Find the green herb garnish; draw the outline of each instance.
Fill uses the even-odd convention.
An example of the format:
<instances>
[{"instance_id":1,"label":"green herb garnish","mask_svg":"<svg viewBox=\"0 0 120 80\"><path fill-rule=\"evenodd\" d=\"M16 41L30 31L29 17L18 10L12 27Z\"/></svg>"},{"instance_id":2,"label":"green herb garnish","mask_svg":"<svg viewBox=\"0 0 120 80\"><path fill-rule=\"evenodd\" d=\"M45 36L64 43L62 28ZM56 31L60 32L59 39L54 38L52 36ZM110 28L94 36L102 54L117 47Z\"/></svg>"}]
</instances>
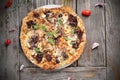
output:
<instances>
[{"instance_id":1,"label":"green herb garnish","mask_svg":"<svg viewBox=\"0 0 120 80\"><path fill-rule=\"evenodd\" d=\"M55 40L51 38L48 39L48 40L50 44L54 44Z\"/></svg>"},{"instance_id":2,"label":"green herb garnish","mask_svg":"<svg viewBox=\"0 0 120 80\"><path fill-rule=\"evenodd\" d=\"M79 29L77 27L73 27L71 33L74 34L75 30Z\"/></svg>"},{"instance_id":3,"label":"green herb garnish","mask_svg":"<svg viewBox=\"0 0 120 80\"><path fill-rule=\"evenodd\" d=\"M42 53L38 48L34 48L35 52L38 53Z\"/></svg>"},{"instance_id":4,"label":"green herb garnish","mask_svg":"<svg viewBox=\"0 0 120 80\"><path fill-rule=\"evenodd\" d=\"M52 36L51 32L47 32L47 36L50 37Z\"/></svg>"},{"instance_id":5,"label":"green herb garnish","mask_svg":"<svg viewBox=\"0 0 120 80\"><path fill-rule=\"evenodd\" d=\"M65 40L68 41L72 39L70 37L66 37Z\"/></svg>"},{"instance_id":6,"label":"green herb garnish","mask_svg":"<svg viewBox=\"0 0 120 80\"><path fill-rule=\"evenodd\" d=\"M59 17L58 19L58 24L59 26L62 25L62 21Z\"/></svg>"},{"instance_id":7,"label":"green herb garnish","mask_svg":"<svg viewBox=\"0 0 120 80\"><path fill-rule=\"evenodd\" d=\"M57 32L56 31L52 31L51 34L55 37L57 37Z\"/></svg>"},{"instance_id":8,"label":"green herb garnish","mask_svg":"<svg viewBox=\"0 0 120 80\"><path fill-rule=\"evenodd\" d=\"M47 36L50 37L57 37L57 31L50 31L52 32L47 32Z\"/></svg>"},{"instance_id":9,"label":"green herb garnish","mask_svg":"<svg viewBox=\"0 0 120 80\"><path fill-rule=\"evenodd\" d=\"M39 28L40 26L37 24L36 24L33 26L33 30L34 28L35 30Z\"/></svg>"},{"instance_id":10,"label":"green herb garnish","mask_svg":"<svg viewBox=\"0 0 120 80\"><path fill-rule=\"evenodd\" d=\"M73 45L71 44L77 44L75 43L77 42L73 41L69 44Z\"/></svg>"},{"instance_id":11,"label":"green herb garnish","mask_svg":"<svg viewBox=\"0 0 120 80\"><path fill-rule=\"evenodd\" d=\"M45 32L47 30L46 26L42 26L42 28Z\"/></svg>"}]
</instances>

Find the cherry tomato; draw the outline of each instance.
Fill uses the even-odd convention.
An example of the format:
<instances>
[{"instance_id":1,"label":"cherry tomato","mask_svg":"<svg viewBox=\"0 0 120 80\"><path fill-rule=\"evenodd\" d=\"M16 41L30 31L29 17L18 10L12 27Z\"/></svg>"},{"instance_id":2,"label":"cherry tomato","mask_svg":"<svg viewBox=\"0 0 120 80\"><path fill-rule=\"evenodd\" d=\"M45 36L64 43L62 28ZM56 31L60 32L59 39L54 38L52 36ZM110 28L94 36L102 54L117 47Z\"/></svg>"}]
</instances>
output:
<instances>
[{"instance_id":1,"label":"cherry tomato","mask_svg":"<svg viewBox=\"0 0 120 80\"><path fill-rule=\"evenodd\" d=\"M91 11L89 10L82 10L82 15L87 17L91 15Z\"/></svg>"},{"instance_id":2,"label":"cherry tomato","mask_svg":"<svg viewBox=\"0 0 120 80\"><path fill-rule=\"evenodd\" d=\"M5 3L5 8L8 8L12 5L13 1L14 0L7 0L6 5Z\"/></svg>"},{"instance_id":3,"label":"cherry tomato","mask_svg":"<svg viewBox=\"0 0 120 80\"><path fill-rule=\"evenodd\" d=\"M10 39L6 39L5 43L7 46L11 44L11 40Z\"/></svg>"}]
</instances>

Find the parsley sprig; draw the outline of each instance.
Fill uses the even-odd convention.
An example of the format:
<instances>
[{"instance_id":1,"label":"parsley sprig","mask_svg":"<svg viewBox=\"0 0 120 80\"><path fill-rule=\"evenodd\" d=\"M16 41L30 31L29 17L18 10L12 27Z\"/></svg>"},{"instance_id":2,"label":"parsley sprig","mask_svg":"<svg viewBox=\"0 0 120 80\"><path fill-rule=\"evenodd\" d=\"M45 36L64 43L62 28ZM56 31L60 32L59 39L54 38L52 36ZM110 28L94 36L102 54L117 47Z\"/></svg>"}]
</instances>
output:
<instances>
[{"instance_id":1,"label":"parsley sprig","mask_svg":"<svg viewBox=\"0 0 120 80\"><path fill-rule=\"evenodd\" d=\"M38 49L40 48L34 48L34 50L36 53L41 54L43 52Z\"/></svg>"}]
</instances>

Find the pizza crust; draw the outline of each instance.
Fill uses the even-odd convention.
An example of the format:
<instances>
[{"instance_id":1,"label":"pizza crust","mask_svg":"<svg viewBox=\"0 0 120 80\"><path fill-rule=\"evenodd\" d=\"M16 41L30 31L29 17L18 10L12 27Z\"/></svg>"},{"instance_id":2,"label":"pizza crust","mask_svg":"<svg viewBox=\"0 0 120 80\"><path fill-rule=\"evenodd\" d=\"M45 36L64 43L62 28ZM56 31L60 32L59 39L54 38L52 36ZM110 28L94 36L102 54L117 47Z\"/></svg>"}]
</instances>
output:
<instances>
[{"instance_id":1,"label":"pizza crust","mask_svg":"<svg viewBox=\"0 0 120 80\"><path fill-rule=\"evenodd\" d=\"M37 11L39 13L45 10L49 10L48 8L39 8L34 10L29 13L28 14L24 19L23 18L22 25L20 35L21 48L22 47L24 53L29 60L34 64L39 67L45 70L52 70L59 69L63 67L65 67L71 64L77 60L79 59L83 52L86 42L86 37L85 28L83 22L76 14L72 9L73 8L71 8L67 6L64 6L60 8L50 8L50 10L56 11L62 10L65 11L70 12L72 15L77 16L78 23L78 27L80 28L83 33L82 35L81 42L78 49L77 49L75 54L74 56L70 56L69 58L64 61L62 62L64 63L57 64L54 62L54 58L52 59L53 61L49 62L48 63L44 57L41 62L42 63L39 63L30 55L35 52L33 51L29 49L28 50L26 39L28 38L30 38L26 35L28 30L26 26L27 26L26 23L29 19L33 19L32 16L34 11Z\"/></svg>"}]
</instances>

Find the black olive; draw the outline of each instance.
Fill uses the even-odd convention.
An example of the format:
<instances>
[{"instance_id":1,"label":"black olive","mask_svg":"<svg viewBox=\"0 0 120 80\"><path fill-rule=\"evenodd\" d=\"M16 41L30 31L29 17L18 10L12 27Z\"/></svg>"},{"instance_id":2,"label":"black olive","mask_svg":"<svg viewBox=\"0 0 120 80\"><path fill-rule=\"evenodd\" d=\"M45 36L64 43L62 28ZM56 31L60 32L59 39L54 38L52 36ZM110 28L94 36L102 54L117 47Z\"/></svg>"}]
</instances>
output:
<instances>
[{"instance_id":1,"label":"black olive","mask_svg":"<svg viewBox=\"0 0 120 80\"><path fill-rule=\"evenodd\" d=\"M58 17L62 17L62 14L59 14Z\"/></svg>"},{"instance_id":2,"label":"black olive","mask_svg":"<svg viewBox=\"0 0 120 80\"><path fill-rule=\"evenodd\" d=\"M35 58L39 64L42 60L43 56L43 55L44 54L37 54Z\"/></svg>"}]
</instances>

